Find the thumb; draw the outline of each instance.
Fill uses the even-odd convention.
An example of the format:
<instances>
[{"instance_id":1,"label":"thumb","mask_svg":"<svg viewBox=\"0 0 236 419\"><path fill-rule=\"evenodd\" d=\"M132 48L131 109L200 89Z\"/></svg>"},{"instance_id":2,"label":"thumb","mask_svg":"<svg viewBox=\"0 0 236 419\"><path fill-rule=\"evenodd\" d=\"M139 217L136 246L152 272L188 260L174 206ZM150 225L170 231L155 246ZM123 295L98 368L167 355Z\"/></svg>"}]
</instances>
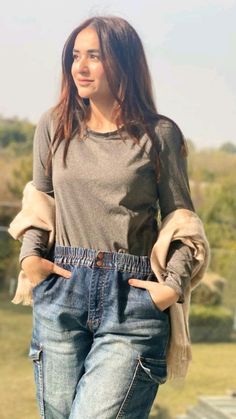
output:
<instances>
[{"instance_id":1,"label":"thumb","mask_svg":"<svg viewBox=\"0 0 236 419\"><path fill-rule=\"evenodd\" d=\"M67 278L67 279L71 278L71 271L65 269L55 264L53 264L53 271L51 272L58 274L60 276Z\"/></svg>"},{"instance_id":2,"label":"thumb","mask_svg":"<svg viewBox=\"0 0 236 419\"><path fill-rule=\"evenodd\" d=\"M131 278L133 279L129 279L128 282L131 286L147 289L151 288L150 287L149 281L147 281Z\"/></svg>"}]
</instances>

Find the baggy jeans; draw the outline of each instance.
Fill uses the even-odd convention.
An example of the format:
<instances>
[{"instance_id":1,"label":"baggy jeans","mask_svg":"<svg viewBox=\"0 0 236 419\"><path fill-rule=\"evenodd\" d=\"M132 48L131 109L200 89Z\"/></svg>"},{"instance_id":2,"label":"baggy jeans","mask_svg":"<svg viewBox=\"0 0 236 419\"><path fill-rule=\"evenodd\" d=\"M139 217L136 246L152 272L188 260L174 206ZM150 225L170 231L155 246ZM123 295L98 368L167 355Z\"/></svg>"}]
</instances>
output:
<instances>
[{"instance_id":1,"label":"baggy jeans","mask_svg":"<svg viewBox=\"0 0 236 419\"><path fill-rule=\"evenodd\" d=\"M106 252L97 250L56 245L51 259L60 266L72 272L70 280L53 273L33 288L33 329L29 355L33 361L37 395L41 418L48 419L144 419L148 417L159 386L167 380L166 355L170 333L169 309L162 311L157 307L146 289L132 287L128 283L128 278L136 278L144 280L156 280L148 256L138 256L120 252Z\"/></svg>"}]
</instances>

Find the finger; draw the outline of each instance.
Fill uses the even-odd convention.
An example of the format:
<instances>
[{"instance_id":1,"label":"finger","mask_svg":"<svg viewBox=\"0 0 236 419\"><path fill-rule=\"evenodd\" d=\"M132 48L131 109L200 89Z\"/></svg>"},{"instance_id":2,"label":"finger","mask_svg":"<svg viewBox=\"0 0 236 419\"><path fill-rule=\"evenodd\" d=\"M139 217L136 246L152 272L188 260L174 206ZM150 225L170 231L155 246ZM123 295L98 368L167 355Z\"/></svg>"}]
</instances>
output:
<instances>
[{"instance_id":1,"label":"finger","mask_svg":"<svg viewBox=\"0 0 236 419\"><path fill-rule=\"evenodd\" d=\"M60 267L61 266L59 266L55 264L53 264L53 273L55 273L68 279L71 278L71 273L70 271Z\"/></svg>"},{"instance_id":2,"label":"finger","mask_svg":"<svg viewBox=\"0 0 236 419\"><path fill-rule=\"evenodd\" d=\"M146 281L132 278L133 279L129 279L128 282L131 285L135 287L143 288L147 289L151 288L150 287L148 282L150 281Z\"/></svg>"}]
</instances>

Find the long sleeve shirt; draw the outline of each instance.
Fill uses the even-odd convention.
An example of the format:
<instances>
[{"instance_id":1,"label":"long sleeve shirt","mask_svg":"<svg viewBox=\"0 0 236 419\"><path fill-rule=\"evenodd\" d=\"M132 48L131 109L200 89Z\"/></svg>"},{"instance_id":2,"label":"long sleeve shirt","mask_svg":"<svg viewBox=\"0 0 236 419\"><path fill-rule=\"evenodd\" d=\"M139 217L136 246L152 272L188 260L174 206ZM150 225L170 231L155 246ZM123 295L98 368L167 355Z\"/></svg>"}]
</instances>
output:
<instances>
[{"instance_id":1,"label":"long sleeve shirt","mask_svg":"<svg viewBox=\"0 0 236 419\"><path fill-rule=\"evenodd\" d=\"M160 166L160 177L157 183L155 168L153 164L153 144L145 132L136 144L123 128L122 139L117 131L102 133L87 129L85 137L79 139L76 134L70 141L67 158L67 166L63 168L62 159L65 142L61 142L53 158L52 165L52 176L45 176L46 162L50 143L53 135L53 122L50 110L42 115L35 132L33 151L33 182L36 188L55 197L56 209L56 243L65 246L91 248L103 251L120 251L137 255L150 255L152 247L157 238L158 230L157 216L159 210L162 219L171 212L179 208L194 210L190 195L185 158L181 152L181 135L179 129L172 121L162 118L157 122L155 129L158 141ZM179 302L183 302L183 293L189 279L194 262L191 249L180 242L173 242L169 251L165 283L175 289L180 297ZM31 255L47 256L48 232L31 227L24 235L19 260Z\"/></svg>"}]
</instances>

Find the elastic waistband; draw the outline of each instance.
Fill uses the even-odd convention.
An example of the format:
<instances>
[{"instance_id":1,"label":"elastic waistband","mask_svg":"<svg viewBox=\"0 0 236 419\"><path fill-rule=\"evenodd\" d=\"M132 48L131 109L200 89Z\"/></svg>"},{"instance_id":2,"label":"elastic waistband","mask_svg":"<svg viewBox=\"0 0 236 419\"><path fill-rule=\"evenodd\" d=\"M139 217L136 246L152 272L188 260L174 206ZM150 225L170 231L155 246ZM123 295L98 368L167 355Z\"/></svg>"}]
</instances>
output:
<instances>
[{"instance_id":1,"label":"elastic waistband","mask_svg":"<svg viewBox=\"0 0 236 419\"><path fill-rule=\"evenodd\" d=\"M148 274L152 273L150 262L150 258L147 256L141 256L124 253L104 251L79 247L62 246L56 244L53 252L54 258L54 262L58 264L65 264L100 268L113 269L144 274Z\"/></svg>"}]
</instances>

